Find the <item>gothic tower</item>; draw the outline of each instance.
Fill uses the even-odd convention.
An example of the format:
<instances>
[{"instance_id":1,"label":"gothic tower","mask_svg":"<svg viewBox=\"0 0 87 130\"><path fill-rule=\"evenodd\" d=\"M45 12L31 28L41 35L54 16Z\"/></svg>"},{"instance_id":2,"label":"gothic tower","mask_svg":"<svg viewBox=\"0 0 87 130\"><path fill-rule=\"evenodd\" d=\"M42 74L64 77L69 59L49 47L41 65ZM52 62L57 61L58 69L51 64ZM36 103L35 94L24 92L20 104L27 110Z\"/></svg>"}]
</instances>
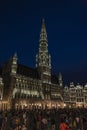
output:
<instances>
[{"instance_id":1,"label":"gothic tower","mask_svg":"<svg viewBox=\"0 0 87 130\"><path fill-rule=\"evenodd\" d=\"M36 56L36 66L40 75L41 79L43 83L46 82L47 83L51 82L51 57L48 51L48 45L47 34L45 24L44 18L42 21L42 25L40 34L39 47L39 52Z\"/></svg>"}]
</instances>

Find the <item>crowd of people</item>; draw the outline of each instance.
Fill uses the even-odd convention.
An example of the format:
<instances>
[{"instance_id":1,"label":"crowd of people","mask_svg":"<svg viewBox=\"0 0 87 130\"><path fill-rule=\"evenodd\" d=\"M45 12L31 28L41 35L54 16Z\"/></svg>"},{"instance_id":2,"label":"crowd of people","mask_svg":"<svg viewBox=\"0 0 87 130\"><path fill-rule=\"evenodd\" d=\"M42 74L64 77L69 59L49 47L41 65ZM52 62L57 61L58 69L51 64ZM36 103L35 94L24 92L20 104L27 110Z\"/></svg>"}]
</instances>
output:
<instances>
[{"instance_id":1,"label":"crowd of people","mask_svg":"<svg viewBox=\"0 0 87 130\"><path fill-rule=\"evenodd\" d=\"M30 109L10 110L5 110L0 112L0 130L87 130L87 109L85 108L73 108L71 109L67 108L61 109L57 109L53 108L55 109L36 109L28 110Z\"/></svg>"}]
</instances>

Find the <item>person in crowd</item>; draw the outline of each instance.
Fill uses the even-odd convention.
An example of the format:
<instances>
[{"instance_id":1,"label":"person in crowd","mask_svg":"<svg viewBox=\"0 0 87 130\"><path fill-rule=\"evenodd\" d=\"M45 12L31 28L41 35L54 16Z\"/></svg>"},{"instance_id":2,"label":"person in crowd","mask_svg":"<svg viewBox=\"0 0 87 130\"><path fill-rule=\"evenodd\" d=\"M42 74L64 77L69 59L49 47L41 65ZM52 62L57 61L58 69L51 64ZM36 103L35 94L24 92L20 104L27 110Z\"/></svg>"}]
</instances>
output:
<instances>
[{"instance_id":1,"label":"person in crowd","mask_svg":"<svg viewBox=\"0 0 87 130\"><path fill-rule=\"evenodd\" d=\"M87 130L87 108L72 108L56 109L40 109L36 108L38 109L29 109L25 110L21 109L17 110L8 110L0 112L0 130L70 130ZM66 118L64 117L65 115L66 117Z\"/></svg>"},{"instance_id":2,"label":"person in crowd","mask_svg":"<svg viewBox=\"0 0 87 130\"><path fill-rule=\"evenodd\" d=\"M64 118L62 118L59 126L59 130L70 130L69 125L66 123Z\"/></svg>"},{"instance_id":3,"label":"person in crowd","mask_svg":"<svg viewBox=\"0 0 87 130\"><path fill-rule=\"evenodd\" d=\"M55 130L55 119L53 117L51 120L51 124L52 130Z\"/></svg>"},{"instance_id":4,"label":"person in crowd","mask_svg":"<svg viewBox=\"0 0 87 130\"><path fill-rule=\"evenodd\" d=\"M3 116L1 111L0 113L0 130L1 130L3 120Z\"/></svg>"}]
</instances>

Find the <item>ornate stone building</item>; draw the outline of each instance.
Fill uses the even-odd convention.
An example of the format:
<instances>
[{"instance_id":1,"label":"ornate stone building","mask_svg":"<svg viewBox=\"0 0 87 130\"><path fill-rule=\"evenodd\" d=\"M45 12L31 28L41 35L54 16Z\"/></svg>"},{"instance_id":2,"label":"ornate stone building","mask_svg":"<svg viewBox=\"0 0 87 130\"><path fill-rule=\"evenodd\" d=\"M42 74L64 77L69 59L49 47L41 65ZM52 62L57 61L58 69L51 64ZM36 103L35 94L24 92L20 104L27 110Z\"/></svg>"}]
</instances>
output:
<instances>
[{"instance_id":1,"label":"ornate stone building","mask_svg":"<svg viewBox=\"0 0 87 130\"><path fill-rule=\"evenodd\" d=\"M87 84L84 86L83 86L79 84L78 83L75 87L74 83L70 83L70 86L69 87L67 86L64 87L64 96L63 94L64 103L65 103L67 107L87 107Z\"/></svg>"},{"instance_id":2,"label":"ornate stone building","mask_svg":"<svg viewBox=\"0 0 87 130\"><path fill-rule=\"evenodd\" d=\"M13 54L15 55L7 61L0 69L0 76L1 74L0 83L0 90L1 95L0 97L1 105L2 109L9 109L13 107L16 108L22 108L26 107L30 108L35 107L40 107L44 108L49 107L63 107L64 103L63 105L62 91L63 91L62 77L60 73L59 76L52 75L51 70L51 55L49 54L48 47L48 42L46 29L44 20L43 20L40 34L39 47L39 51L37 55L36 56L36 66L35 68L31 68L20 64L18 63L18 59L17 54Z\"/></svg>"}]
</instances>

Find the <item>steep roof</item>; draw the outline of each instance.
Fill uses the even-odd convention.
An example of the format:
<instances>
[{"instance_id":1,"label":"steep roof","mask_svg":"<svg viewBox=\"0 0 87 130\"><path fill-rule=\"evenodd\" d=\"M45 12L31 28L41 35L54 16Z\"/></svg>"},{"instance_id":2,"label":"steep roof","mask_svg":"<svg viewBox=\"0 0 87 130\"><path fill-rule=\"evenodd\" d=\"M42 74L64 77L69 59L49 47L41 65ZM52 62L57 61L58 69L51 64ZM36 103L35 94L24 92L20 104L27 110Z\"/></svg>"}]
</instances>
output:
<instances>
[{"instance_id":1,"label":"steep roof","mask_svg":"<svg viewBox=\"0 0 87 130\"><path fill-rule=\"evenodd\" d=\"M17 74L23 75L28 77L36 79L40 79L40 77L36 68L31 68L24 65L18 64L17 70ZM58 84L58 77L56 75L52 75L51 78L51 82L55 84Z\"/></svg>"},{"instance_id":2,"label":"steep roof","mask_svg":"<svg viewBox=\"0 0 87 130\"><path fill-rule=\"evenodd\" d=\"M23 75L31 78L38 79L40 78L37 70L38 69L34 69L20 64L18 64L17 70L17 74Z\"/></svg>"}]
</instances>

